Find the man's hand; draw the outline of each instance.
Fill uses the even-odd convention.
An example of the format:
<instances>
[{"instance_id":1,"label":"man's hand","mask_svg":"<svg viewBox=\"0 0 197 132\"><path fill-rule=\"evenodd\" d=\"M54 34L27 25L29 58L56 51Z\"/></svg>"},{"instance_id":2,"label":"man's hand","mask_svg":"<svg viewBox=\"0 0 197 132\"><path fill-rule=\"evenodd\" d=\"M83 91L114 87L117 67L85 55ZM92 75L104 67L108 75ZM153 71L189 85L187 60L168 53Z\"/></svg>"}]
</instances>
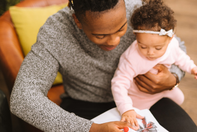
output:
<instances>
[{"instance_id":1,"label":"man's hand","mask_svg":"<svg viewBox=\"0 0 197 132\"><path fill-rule=\"evenodd\" d=\"M138 75L135 79L135 83L138 87L140 91L151 94L159 93L160 92L171 89L176 83L176 79L174 75L172 74L171 73L165 66L161 64L158 64L153 68L158 70L158 73L156 74L150 73L152 72L147 72L146 74L142 75Z\"/></svg>"},{"instance_id":2,"label":"man's hand","mask_svg":"<svg viewBox=\"0 0 197 132\"><path fill-rule=\"evenodd\" d=\"M124 127L128 127L132 128L132 125L130 123L118 121L113 121L115 122L111 122L100 124L93 123L91 127L89 132L123 132L122 129L126 128Z\"/></svg>"}]
</instances>

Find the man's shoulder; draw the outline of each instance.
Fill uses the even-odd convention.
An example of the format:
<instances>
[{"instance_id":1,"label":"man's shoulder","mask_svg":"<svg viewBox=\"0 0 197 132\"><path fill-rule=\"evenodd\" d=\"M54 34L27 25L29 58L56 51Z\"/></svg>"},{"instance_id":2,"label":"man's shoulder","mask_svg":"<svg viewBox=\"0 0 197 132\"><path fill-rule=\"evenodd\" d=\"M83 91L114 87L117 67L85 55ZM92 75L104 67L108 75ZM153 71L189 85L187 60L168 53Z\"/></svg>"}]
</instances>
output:
<instances>
[{"instance_id":1,"label":"man's shoulder","mask_svg":"<svg viewBox=\"0 0 197 132\"><path fill-rule=\"evenodd\" d=\"M141 6L142 6L142 1L140 0L125 0L126 11L126 15L129 25L130 23L130 19L135 9Z\"/></svg>"},{"instance_id":2,"label":"man's shoulder","mask_svg":"<svg viewBox=\"0 0 197 132\"><path fill-rule=\"evenodd\" d=\"M68 49L68 47L74 44L77 44L77 40L75 38L80 35L80 32L75 23L72 17L72 13L69 8L64 8L48 18L44 25L40 28L37 38L37 45L44 45L45 48L49 50L48 51L54 54L55 53L60 52L57 50Z\"/></svg>"},{"instance_id":3,"label":"man's shoulder","mask_svg":"<svg viewBox=\"0 0 197 132\"><path fill-rule=\"evenodd\" d=\"M128 4L133 5L140 4L141 5L142 4L142 0L125 0L125 3Z\"/></svg>"},{"instance_id":4,"label":"man's shoulder","mask_svg":"<svg viewBox=\"0 0 197 132\"><path fill-rule=\"evenodd\" d=\"M71 10L67 7L64 8L60 10L56 13L49 17L47 21L46 20L46 24L51 24L51 26L56 25L58 25L58 27L64 26L71 27L69 26L73 25L74 19L73 21L72 15L72 11L69 11Z\"/></svg>"},{"instance_id":5,"label":"man's shoulder","mask_svg":"<svg viewBox=\"0 0 197 132\"><path fill-rule=\"evenodd\" d=\"M127 11L133 12L134 10L142 5L142 0L125 0L125 3Z\"/></svg>"},{"instance_id":6,"label":"man's shoulder","mask_svg":"<svg viewBox=\"0 0 197 132\"><path fill-rule=\"evenodd\" d=\"M49 37L54 40L59 39L59 40L65 38L66 37L67 39L71 38L74 33L76 34L78 29L72 17L72 10L71 12L69 8L66 7L61 10L60 10L56 13L50 16L44 24L40 29L38 36L39 37L46 37L46 39L49 39ZM61 38L62 36L63 38Z\"/></svg>"}]
</instances>

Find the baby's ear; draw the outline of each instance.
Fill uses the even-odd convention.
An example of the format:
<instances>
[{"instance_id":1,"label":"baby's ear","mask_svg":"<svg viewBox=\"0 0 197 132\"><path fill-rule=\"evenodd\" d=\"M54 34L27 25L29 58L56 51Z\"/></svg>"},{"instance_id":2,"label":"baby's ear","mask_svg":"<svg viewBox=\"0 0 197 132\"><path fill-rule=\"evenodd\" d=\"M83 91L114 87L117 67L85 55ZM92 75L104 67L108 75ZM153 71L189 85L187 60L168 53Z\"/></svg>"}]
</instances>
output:
<instances>
[{"instance_id":1,"label":"baby's ear","mask_svg":"<svg viewBox=\"0 0 197 132\"><path fill-rule=\"evenodd\" d=\"M174 33L170 39L171 41L172 39L175 35Z\"/></svg>"}]
</instances>

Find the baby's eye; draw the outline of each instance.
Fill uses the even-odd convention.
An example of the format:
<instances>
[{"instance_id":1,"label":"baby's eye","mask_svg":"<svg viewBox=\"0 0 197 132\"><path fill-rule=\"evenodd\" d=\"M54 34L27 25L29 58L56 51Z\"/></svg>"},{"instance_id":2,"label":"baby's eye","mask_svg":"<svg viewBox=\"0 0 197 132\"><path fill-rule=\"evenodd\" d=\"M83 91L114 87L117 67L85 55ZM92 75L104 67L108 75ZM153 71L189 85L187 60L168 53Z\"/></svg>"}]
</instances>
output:
<instances>
[{"instance_id":1,"label":"baby's eye","mask_svg":"<svg viewBox=\"0 0 197 132\"><path fill-rule=\"evenodd\" d=\"M96 38L101 39L102 39L106 36L104 35L96 35Z\"/></svg>"},{"instance_id":2,"label":"baby's eye","mask_svg":"<svg viewBox=\"0 0 197 132\"><path fill-rule=\"evenodd\" d=\"M142 49L146 49L148 47L141 46Z\"/></svg>"},{"instance_id":3,"label":"baby's eye","mask_svg":"<svg viewBox=\"0 0 197 132\"><path fill-rule=\"evenodd\" d=\"M161 50L163 48L161 47L159 47L154 49L158 50Z\"/></svg>"}]
</instances>

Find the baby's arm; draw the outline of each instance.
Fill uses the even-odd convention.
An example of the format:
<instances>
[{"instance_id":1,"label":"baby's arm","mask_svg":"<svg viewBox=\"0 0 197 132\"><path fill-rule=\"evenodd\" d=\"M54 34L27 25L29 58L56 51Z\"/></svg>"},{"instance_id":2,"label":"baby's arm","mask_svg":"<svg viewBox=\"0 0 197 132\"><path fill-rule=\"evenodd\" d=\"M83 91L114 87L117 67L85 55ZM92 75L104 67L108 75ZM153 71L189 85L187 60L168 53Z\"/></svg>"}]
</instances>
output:
<instances>
[{"instance_id":1,"label":"baby's arm","mask_svg":"<svg viewBox=\"0 0 197 132\"><path fill-rule=\"evenodd\" d=\"M134 72L133 70L127 70L130 69L127 63L126 65L125 62L121 62L121 60L117 69L111 82L112 82L111 87L114 100L119 111L121 115L125 112L132 109L133 107L133 103L131 99L128 95L129 87L130 89L131 81L133 80L133 76Z\"/></svg>"},{"instance_id":2,"label":"baby's arm","mask_svg":"<svg viewBox=\"0 0 197 132\"><path fill-rule=\"evenodd\" d=\"M125 112L129 110L133 109L133 104L132 100L129 96L128 93L131 88L131 84L136 73L135 72L133 69L133 65L131 64L130 60L135 60L130 58L133 56L129 56L130 50L132 49L128 49L121 55L120 60L118 66L118 67L115 72L114 76L111 82L111 86L112 92L117 108L121 115Z\"/></svg>"},{"instance_id":3,"label":"baby's arm","mask_svg":"<svg viewBox=\"0 0 197 132\"><path fill-rule=\"evenodd\" d=\"M137 118L141 119L145 118L136 113L133 109L133 104L132 99L128 96L128 92L131 87L131 83L133 80L134 75L135 77L135 73L128 59L128 56L125 56L125 54L123 54L120 59L120 61L117 69L112 80L112 91L115 103L116 103L117 107L117 108L122 116L121 121L130 123L133 126L131 127L133 130L137 130L139 129L139 125L136 119Z\"/></svg>"},{"instance_id":4,"label":"baby's arm","mask_svg":"<svg viewBox=\"0 0 197 132\"><path fill-rule=\"evenodd\" d=\"M195 73L192 73L193 68L197 67L196 66L194 63L194 61L190 59L190 57L184 52L180 48L177 43L176 45L175 43L175 46L173 50L174 52L175 61L175 65L179 66L179 69L180 67L183 71L194 74Z\"/></svg>"}]
</instances>

